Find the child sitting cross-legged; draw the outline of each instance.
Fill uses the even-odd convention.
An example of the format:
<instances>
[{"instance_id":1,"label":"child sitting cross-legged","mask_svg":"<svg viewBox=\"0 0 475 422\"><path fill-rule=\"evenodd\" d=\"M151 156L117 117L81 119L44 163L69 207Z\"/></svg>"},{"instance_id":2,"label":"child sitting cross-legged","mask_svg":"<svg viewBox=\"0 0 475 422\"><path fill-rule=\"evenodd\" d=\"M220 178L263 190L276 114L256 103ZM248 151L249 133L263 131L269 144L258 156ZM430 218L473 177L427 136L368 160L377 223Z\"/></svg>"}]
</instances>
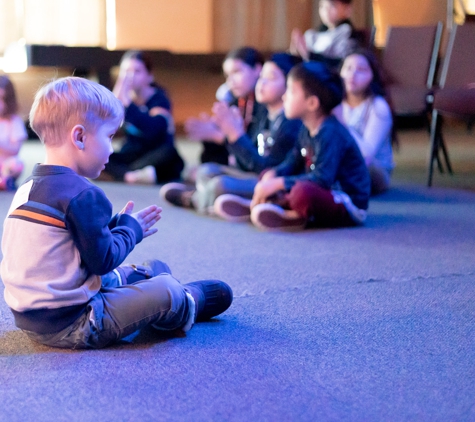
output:
<instances>
[{"instance_id":1,"label":"child sitting cross-legged","mask_svg":"<svg viewBox=\"0 0 475 422\"><path fill-rule=\"evenodd\" d=\"M349 128L361 151L369 170L371 178L371 188L372 194L379 194L389 189L391 176L394 166L392 143L394 137L393 128L393 122L391 109L387 101L381 75L375 56L369 50L355 50L344 59L340 73L344 83L345 90L343 102L333 110L333 114L344 124Z\"/></svg>"},{"instance_id":2,"label":"child sitting cross-legged","mask_svg":"<svg viewBox=\"0 0 475 422\"><path fill-rule=\"evenodd\" d=\"M120 265L137 244L158 231L154 226L160 219L161 208L154 205L133 213L134 202L129 201L121 212L112 217L112 206L103 191L88 180L98 177L112 152L111 140L124 119L124 107L111 92L99 84L78 77L67 77L48 83L37 94L30 113L30 124L45 146L45 163L36 165L31 176L20 186L14 197L4 224L2 251L1 275L5 288L4 297L14 316L16 325L33 340L49 346L78 349L104 347L150 324L160 330L189 330L196 321L208 319L225 311L232 302L232 291L228 285L218 280L199 281L182 285L172 276L168 265L153 259L140 265Z\"/></svg>"},{"instance_id":3,"label":"child sitting cross-legged","mask_svg":"<svg viewBox=\"0 0 475 422\"><path fill-rule=\"evenodd\" d=\"M256 85L256 100L265 107L266 112L255 119L255 128L251 136L247 133L243 119L238 109L221 102L215 103L213 107L213 120L215 124L226 137L225 147L235 158L236 163L233 167L212 163L206 163L199 166L195 185L190 188L183 184L174 183L166 184L160 190L161 196L168 202L176 206L194 209L203 214L217 215L230 221L249 221L250 217L249 202L252 197L259 173L282 162L288 153L295 145L302 122L297 119L287 119L284 114L282 98L286 88L286 75L295 64L302 61L286 53L275 53L264 65ZM241 204L232 201L228 205L225 194L235 194L244 198ZM220 196L220 202L215 201Z\"/></svg>"},{"instance_id":4,"label":"child sitting cross-legged","mask_svg":"<svg viewBox=\"0 0 475 422\"><path fill-rule=\"evenodd\" d=\"M365 162L355 141L348 131L331 113L332 109L342 101L342 84L338 75L333 73L324 65L318 62L307 62L296 66L289 73L286 92L284 96L284 107L287 118L301 118L304 125L300 133L298 145L291 151L280 165L265 172L255 188L251 204L251 221L258 227L265 230L298 230L308 226L321 227L337 227L361 224L365 221L370 193L370 178Z\"/></svg>"},{"instance_id":5,"label":"child sitting cross-legged","mask_svg":"<svg viewBox=\"0 0 475 422\"><path fill-rule=\"evenodd\" d=\"M24 166L18 154L23 143L27 138L27 134L25 126L21 118L17 113L18 106L14 87L10 79L5 75L0 75L0 190L8 190L12 191L16 189L16 180L21 175Z\"/></svg>"}]
</instances>

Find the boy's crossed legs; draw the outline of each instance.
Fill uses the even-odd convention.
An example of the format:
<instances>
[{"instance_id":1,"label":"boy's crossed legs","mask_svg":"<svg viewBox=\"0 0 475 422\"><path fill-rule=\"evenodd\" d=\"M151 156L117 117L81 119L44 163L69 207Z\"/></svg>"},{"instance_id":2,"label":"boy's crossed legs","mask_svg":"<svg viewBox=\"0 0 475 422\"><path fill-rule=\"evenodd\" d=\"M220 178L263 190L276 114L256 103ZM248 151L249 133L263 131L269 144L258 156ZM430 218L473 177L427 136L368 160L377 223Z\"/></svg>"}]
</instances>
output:
<instances>
[{"instance_id":1,"label":"boy's crossed legs","mask_svg":"<svg viewBox=\"0 0 475 422\"><path fill-rule=\"evenodd\" d=\"M235 195L228 194L218 197L215 203L215 213L229 221L245 221L244 217L240 219L238 215L245 215L244 209L254 225L265 230L285 230L290 231L303 229L305 227L336 227L355 226L358 222L359 214L364 212L356 208L351 202L350 198L344 192L327 190L310 181L298 181L288 193L280 192L270 198L267 203L256 205L251 212L250 207L251 201ZM353 211L356 216L351 215L348 208Z\"/></svg>"},{"instance_id":2,"label":"boy's crossed legs","mask_svg":"<svg viewBox=\"0 0 475 422\"><path fill-rule=\"evenodd\" d=\"M227 284L217 280L208 280L195 282L183 285L170 275L169 266L157 260L147 262L140 266L125 265L103 277L103 287L88 303L84 313L71 325L58 333L48 334L41 334L25 331L31 339L40 343L55 347L78 349L89 348L101 348L119 340L150 324L156 329L170 331L180 329L187 332L195 322L211 318L223 312L232 304L232 290ZM116 273L128 274L127 281L131 283L123 285ZM150 270L155 271L150 279ZM133 267L141 269L136 271Z\"/></svg>"}]
</instances>

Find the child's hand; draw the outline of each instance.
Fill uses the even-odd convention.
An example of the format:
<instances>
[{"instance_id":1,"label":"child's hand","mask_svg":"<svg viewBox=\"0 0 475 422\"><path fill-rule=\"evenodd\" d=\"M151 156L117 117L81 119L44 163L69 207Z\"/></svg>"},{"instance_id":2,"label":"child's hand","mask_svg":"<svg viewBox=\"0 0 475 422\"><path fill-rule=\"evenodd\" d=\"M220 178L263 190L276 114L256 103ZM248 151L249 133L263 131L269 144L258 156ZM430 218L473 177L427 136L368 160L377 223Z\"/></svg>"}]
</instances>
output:
<instances>
[{"instance_id":1,"label":"child's hand","mask_svg":"<svg viewBox=\"0 0 475 422\"><path fill-rule=\"evenodd\" d=\"M280 177L276 178L272 178L268 180L262 180L258 182L254 189L253 197L251 203L251 209L258 204L265 203L268 198L277 192L284 189L284 185L283 178Z\"/></svg>"},{"instance_id":2,"label":"child's hand","mask_svg":"<svg viewBox=\"0 0 475 422\"><path fill-rule=\"evenodd\" d=\"M213 105L212 110L214 114L214 120L223 133L227 136L229 142L232 143L236 142L245 132L243 119L238 108L233 106L232 108L227 104L223 102L217 102Z\"/></svg>"},{"instance_id":3,"label":"child's hand","mask_svg":"<svg viewBox=\"0 0 475 422\"><path fill-rule=\"evenodd\" d=\"M192 118L188 119L185 123L185 129L190 139L198 141L209 140L214 142L218 144L223 144L225 139L224 135L210 116L206 113L202 113L199 118Z\"/></svg>"},{"instance_id":4,"label":"child's hand","mask_svg":"<svg viewBox=\"0 0 475 422\"><path fill-rule=\"evenodd\" d=\"M142 228L143 232L143 237L145 238L154 234L157 232L157 229L152 227L160 220L162 208L155 205L151 205L136 213L132 213L134 206L134 201L129 201L124 208L119 214L127 214L131 216L136 219Z\"/></svg>"},{"instance_id":5,"label":"child's hand","mask_svg":"<svg viewBox=\"0 0 475 422\"><path fill-rule=\"evenodd\" d=\"M302 33L299 29L295 28L291 33L291 42L289 50L292 55L301 56L303 60L308 60L308 52L304 37Z\"/></svg>"},{"instance_id":6,"label":"child's hand","mask_svg":"<svg viewBox=\"0 0 475 422\"><path fill-rule=\"evenodd\" d=\"M276 177L276 173L275 170L271 169L269 170L267 170L261 177L260 181L266 181Z\"/></svg>"},{"instance_id":7,"label":"child's hand","mask_svg":"<svg viewBox=\"0 0 475 422\"><path fill-rule=\"evenodd\" d=\"M113 90L114 95L120 100L124 107L128 107L132 101L132 92L130 86L131 81L129 76L124 72L120 72L119 76Z\"/></svg>"}]
</instances>

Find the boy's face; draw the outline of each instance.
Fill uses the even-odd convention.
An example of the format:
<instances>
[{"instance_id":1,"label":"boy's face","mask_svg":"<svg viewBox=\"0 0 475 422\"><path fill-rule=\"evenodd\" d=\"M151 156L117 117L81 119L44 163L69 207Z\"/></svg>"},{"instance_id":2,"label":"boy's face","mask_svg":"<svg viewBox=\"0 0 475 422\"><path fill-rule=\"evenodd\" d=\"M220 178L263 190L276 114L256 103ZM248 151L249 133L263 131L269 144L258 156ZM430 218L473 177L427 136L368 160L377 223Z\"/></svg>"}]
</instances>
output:
<instances>
[{"instance_id":1,"label":"boy's face","mask_svg":"<svg viewBox=\"0 0 475 422\"><path fill-rule=\"evenodd\" d=\"M282 101L282 97L286 89L286 82L285 77L281 69L273 62L266 62L263 67L259 78L256 85L256 100L260 103L267 105L271 105L279 103Z\"/></svg>"},{"instance_id":2,"label":"boy's face","mask_svg":"<svg viewBox=\"0 0 475 422\"><path fill-rule=\"evenodd\" d=\"M351 14L351 5L343 3L337 0L320 0L319 5L319 15L322 23L331 29L335 28L337 24L341 21L349 18Z\"/></svg>"},{"instance_id":3,"label":"boy's face","mask_svg":"<svg viewBox=\"0 0 475 422\"><path fill-rule=\"evenodd\" d=\"M307 111L307 98L304 91L301 81L295 80L290 76L287 81L287 88L283 97L285 116L289 119L303 119Z\"/></svg>"},{"instance_id":4,"label":"boy's face","mask_svg":"<svg viewBox=\"0 0 475 422\"><path fill-rule=\"evenodd\" d=\"M92 124L85 128L85 133L83 141L83 149L80 153L81 160L78 164L77 173L85 177L93 179L98 177L100 173L104 170L105 165L108 161L109 157L113 151L112 140L119 127L119 122L112 120L108 120L102 123Z\"/></svg>"},{"instance_id":5,"label":"boy's face","mask_svg":"<svg viewBox=\"0 0 475 422\"><path fill-rule=\"evenodd\" d=\"M245 97L254 91L255 85L261 70L260 64L254 67L250 66L241 60L231 58L225 60L223 64L223 71L226 77L226 83L233 94L236 98Z\"/></svg>"}]
</instances>

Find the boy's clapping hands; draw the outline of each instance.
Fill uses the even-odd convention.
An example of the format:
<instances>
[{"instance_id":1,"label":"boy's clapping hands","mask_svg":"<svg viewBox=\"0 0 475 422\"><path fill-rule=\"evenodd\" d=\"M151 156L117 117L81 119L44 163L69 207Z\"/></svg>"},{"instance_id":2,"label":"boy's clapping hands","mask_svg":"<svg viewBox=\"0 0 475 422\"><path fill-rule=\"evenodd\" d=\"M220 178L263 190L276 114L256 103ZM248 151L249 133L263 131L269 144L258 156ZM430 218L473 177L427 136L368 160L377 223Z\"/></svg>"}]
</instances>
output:
<instances>
[{"instance_id":1,"label":"boy's clapping hands","mask_svg":"<svg viewBox=\"0 0 475 422\"><path fill-rule=\"evenodd\" d=\"M155 205L149 206L133 214L134 202L130 200L119 214L127 214L131 216L136 219L142 228L143 232L143 237L145 238L154 234L157 232L157 229L153 227L161 218L161 214L162 208Z\"/></svg>"}]
</instances>

